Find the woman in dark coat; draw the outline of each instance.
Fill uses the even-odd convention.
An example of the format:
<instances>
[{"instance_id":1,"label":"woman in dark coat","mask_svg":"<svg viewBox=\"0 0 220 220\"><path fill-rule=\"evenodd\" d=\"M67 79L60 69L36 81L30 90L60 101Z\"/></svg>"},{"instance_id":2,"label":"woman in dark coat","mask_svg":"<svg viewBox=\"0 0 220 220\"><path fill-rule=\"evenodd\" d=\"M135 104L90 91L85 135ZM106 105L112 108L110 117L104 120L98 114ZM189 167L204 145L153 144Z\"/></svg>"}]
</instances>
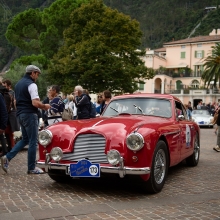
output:
<instances>
[{"instance_id":1,"label":"woman in dark coat","mask_svg":"<svg viewBox=\"0 0 220 220\"><path fill-rule=\"evenodd\" d=\"M16 103L14 91L11 88L12 85L10 80L5 79L2 81L2 85L6 88L7 88L12 99L12 102L10 111L8 113L8 125L5 131L5 135L7 140L8 146L8 151L12 150L11 149L15 144L14 139L14 135L12 134L16 131L20 131L20 125L17 119L16 113L17 113L16 107Z\"/></svg>"}]
</instances>

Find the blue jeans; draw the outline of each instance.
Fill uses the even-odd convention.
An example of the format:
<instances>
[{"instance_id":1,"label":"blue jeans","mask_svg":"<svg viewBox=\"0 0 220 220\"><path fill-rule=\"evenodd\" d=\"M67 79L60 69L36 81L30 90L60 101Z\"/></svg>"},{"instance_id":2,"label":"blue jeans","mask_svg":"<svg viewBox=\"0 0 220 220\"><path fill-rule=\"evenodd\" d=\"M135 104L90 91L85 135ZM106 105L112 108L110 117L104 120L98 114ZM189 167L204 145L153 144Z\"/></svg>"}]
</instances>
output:
<instances>
[{"instance_id":1,"label":"blue jeans","mask_svg":"<svg viewBox=\"0 0 220 220\"><path fill-rule=\"evenodd\" d=\"M28 170L33 170L35 169L36 159L36 152L38 144L38 118L37 114L31 113L27 113L25 114L20 114L18 117L21 128L22 136L22 140L21 140L14 146L10 152L6 154L6 156L9 161L16 156L19 151L23 149L26 145L29 145L28 150Z\"/></svg>"}]
</instances>

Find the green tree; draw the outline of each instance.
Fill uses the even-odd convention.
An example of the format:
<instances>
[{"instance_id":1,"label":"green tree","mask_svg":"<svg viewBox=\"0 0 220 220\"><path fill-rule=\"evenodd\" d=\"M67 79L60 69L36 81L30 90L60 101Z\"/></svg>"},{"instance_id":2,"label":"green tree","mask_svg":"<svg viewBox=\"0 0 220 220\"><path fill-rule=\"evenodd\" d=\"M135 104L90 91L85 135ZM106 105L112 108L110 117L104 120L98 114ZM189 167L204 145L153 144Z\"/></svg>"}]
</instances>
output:
<instances>
[{"instance_id":1,"label":"green tree","mask_svg":"<svg viewBox=\"0 0 220 220\"><path fill-rule=\"evenodd\" d=\"M19 14L14 17L12 22L9 25L5 34L8 41L13 45L18 47L27 52L31 52L37 54L39 54L41 51L39 39L41 32L45 31L46 27L42 24L41 20L41 16L42 12L41 13L39 9L29 9Z\"/></svg>"},{"instance_id":2,"label":"green tree","mask_svg":"<svg viewBox=\"0 0 220 220\"><path fill-rule=\"evenodd\" d=\"M204 81L204 84L208 86L207 87L209 86L211 81L214 81L214 84L213 84L215 87L218 81L219 83L220 79L220 43L217 43L216 46L212 46L212 54L203 60L205 61L204 66L204 72L203 72L201 77Z\"/></svg>"},{"instance_id":3,"label":"green tree","mask_svg":"<svg viewBox=\"0 0 220 220\"><path fill-rule=\"evenodd\" d=\"M45 97L46 97L46 93L47 87L51 84L46 80L47 76L47 70L44 69L44 64L45 66L44 60L43 63L38 63L40 62L36 61L35 56L32 56L32 60L31 61L30 57L21 57L20 59L13 62L9 71L6 72L3 76L4 79L8 79L12 82L12 86L14 89L14 87L19 80L24 76L25 72L26 66L32 64L38 66L41 70L42 72L39 77L36 83L38 86L38 92L41 99ZM44 59L41 57L39 57L39 61L41 61Z\"/></svg>"},{"instance_id":4,"label":"green tree","mask_svg":"<svg viewBox=\"0 0 220 220\"><path fill-rule=\"evenodd\" d=\"M49 70L49 76L52 81L61 83L64 92L70 92L76 84L80 84L91 92L99 92L108 89L113 92L123 93L127 91L131 93L138 89L137 83L144 83L144 79L151 79L154 75L152 70L146 68L140 57L144 55L144 52L136 49L140 46L142 34L140 30L138 22L123 14L117 11L105 6L101 0L92 0L89 4L84 4L73 12L71 16L71 24L69 28L64 31L64 44L52 60Z\"/></svg>"},{"instance_id":5,"label":"green tree","mask_svg":"<svg viewBox=\"0 0 220 220\"><path fill-rule=\"evenodd\" d=\"M44 9L44 10L42 14L42 22L46 27L46 31L42 32L40 38L41 45L41 49L43 54L50 58L57 52L59 48L63 43L63 31L70 26L71 23L70 18L70 14L83 3L85 3L89 1L90 0L57 0L49 7Z\"/></svg>"},{"instance_id":6,"label":"green tree","mask_svg":"<svg viewBox=\"0 0 220 220\"><path fill-rule=\"evenodd\" d=\"M51 58L57 51L63 42L63 32L70 24L70 14L84 2L86 2L89 0L57 0L49 7L44 9L44 11L40 11L39 9L29 9L16 15L13 20L8 27L6 33L6 37L11 44L18 47L27 52L38 54L43 53L47 58Z\"/></svg>"}]
</instances>

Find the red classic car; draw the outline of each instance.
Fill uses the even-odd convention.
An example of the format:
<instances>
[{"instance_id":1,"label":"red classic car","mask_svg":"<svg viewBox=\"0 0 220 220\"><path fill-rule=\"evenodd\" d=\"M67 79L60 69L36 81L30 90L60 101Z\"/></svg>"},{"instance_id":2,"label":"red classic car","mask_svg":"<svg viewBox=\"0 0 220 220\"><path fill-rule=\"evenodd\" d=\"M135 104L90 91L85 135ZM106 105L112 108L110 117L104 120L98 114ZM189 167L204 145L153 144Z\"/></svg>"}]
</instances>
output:
<instances>
[{"instance_id":1,"label":"red classic car","mask_svg":"<svg viewBox=\"0 0 220 220\"><path fill-rule=\"evenodd\" d=\"M111 174L118 175L122 178L126 176L135 176L139 178L146 190L152 193L156 193L162 190L168 172L168 168L177 164L184 160L191 166L195 166L199 163L200 147L200 130L198 125L192 121L187 120L186 110L180 100L171 95L159 94L132 94L117 96L113 98L101 116L93 119L79 120L75 120L57 123L39 132L39 158L37 165L45 170L52 179L59 182L66 181L73 177L101 177L107 174Z\"/></svg>"}]
</instances>

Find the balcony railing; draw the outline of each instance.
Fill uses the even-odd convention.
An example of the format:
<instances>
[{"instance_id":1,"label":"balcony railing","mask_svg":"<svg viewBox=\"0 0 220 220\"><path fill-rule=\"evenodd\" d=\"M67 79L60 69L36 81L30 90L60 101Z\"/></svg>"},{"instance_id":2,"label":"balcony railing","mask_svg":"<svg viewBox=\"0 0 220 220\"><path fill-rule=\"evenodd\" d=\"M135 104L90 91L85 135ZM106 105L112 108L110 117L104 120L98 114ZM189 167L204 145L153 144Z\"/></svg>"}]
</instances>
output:
<instances>
[{"instance_id":1,"label":"balcony railing","mask_svg":"<svg viewBox=\"0 0 220 220\"><path fill-rule=\"evenodd\" d=\"M220 94L220 90L218 89L201 89L196 88L192 89L186 89L170 90L165 90L165 92L163 93L168 94L193 94L199 91L202 91L204 95L205 94ZM157 90L157 93L161 93L161 91L158 92Z\"/></svg>"},{"instance_id":2,"label":"balcony railing","mask_svg":"<svg viewBox=\"0 0 220 220\"><path fill-rule=\"evenodd\" d=\"M184 73L178 72L172 71L174 70L170 70L166 69L168 70L155 70L155 74L158 75L166 75L174 78L181 77L201 77L202 73L202 71L197 72L191 71L185 71Z\"/></svg>"}]
</instances>

